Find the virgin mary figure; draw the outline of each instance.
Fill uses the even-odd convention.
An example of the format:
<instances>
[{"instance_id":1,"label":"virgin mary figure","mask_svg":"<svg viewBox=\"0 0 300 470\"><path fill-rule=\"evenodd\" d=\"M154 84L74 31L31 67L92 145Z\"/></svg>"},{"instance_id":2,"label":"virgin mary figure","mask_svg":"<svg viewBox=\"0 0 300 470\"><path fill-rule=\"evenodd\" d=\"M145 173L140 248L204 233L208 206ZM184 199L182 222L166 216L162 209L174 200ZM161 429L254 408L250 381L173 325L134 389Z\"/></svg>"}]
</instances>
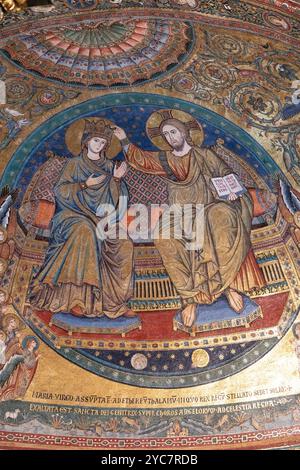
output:
<instances>
[{"instance_id":1,"label":"virgin mary figure","mask_svg":"<svg viewBox=\"0 0 300 470\"><path fill-rule=\"evenodd\" d=\"M100 219L97 215L102 205L118 206L119 197L127 195L126 185L121 179L126 171L126 162L117 167L110 159L120 151L120 145L113 133L112 127L108 120L97 120L81 120L74 123L66 132L66 142L69 149L77 156L69 160L54 190L56 201L56 213L52 221L50 241L43 266L34 280L30 300L34 307L52 312L67 312L77 316L98 317L105 315L110 318L116 318L123 315L135 316L126 303L132 295L133 247L132 242L127 238L123 239L112 238L100 239L97 235L97 225Z\"/></svg>"}]
</instances>

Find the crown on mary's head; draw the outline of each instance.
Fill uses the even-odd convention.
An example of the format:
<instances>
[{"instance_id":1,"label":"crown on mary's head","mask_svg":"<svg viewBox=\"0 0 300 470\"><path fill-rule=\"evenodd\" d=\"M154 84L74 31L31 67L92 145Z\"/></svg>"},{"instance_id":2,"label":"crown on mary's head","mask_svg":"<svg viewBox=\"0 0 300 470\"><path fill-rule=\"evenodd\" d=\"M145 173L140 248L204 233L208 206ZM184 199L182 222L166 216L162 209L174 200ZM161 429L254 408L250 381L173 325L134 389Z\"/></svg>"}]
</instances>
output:
<instances>
[{"instance_id":1,"label":"crown on mary's head","mask_svg":"<svg viewBox=\"0 0 300 470\"><path fill-rule=\"evenodd\" d=\"M85 122L84 132L83 136L85 141L87 137L94 137L96 136L104 138L109 141L111 140L113 133L113 129L103 120L90 120L86 119Z\"/></svg>"}]
</instances>

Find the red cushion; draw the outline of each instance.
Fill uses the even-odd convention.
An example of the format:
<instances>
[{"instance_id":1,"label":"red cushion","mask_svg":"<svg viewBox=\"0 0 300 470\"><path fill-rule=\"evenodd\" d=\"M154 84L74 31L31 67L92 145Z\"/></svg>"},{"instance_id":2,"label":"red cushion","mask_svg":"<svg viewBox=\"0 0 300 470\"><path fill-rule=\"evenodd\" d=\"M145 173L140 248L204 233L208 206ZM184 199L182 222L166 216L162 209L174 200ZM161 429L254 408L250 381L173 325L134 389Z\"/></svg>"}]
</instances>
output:
<instances>
[{"instance_id":1,"label":"red cushion","mask_svg":"<svg viewBox=\"0 0 300 470\"><path fill-rule=\"evenodd\" d=\"M40 200L37 205L33 223L34 226L40 228L45 229L49 228L49 226L54 215L55 211L55 204L52 202L44 200Z\"/></svg>"},{"instance_id":2,"label":"red cushion","mask_svg":"<svg viewBox=\"0 0 300 470\"><path fill-rule=\"evenodd\" d=\"M250 188L248 191L252 199L254 205L253 214L254 217L258 217L270 211L275 207L277 203L277 199L276 195L267 190L258 189L254 188Z\"/></svg>"}]
</instances>

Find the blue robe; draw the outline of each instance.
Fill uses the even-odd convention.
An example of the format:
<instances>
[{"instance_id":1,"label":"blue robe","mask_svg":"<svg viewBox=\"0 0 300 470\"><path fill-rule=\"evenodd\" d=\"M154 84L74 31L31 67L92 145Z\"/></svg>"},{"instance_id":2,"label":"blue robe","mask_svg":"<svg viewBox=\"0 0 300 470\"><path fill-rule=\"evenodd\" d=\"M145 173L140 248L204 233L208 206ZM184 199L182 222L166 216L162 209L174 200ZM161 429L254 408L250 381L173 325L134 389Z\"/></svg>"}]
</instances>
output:
<instances>
[{"instance_id":1,"label":"blue robe","mask_svg":"<svg viewBox=\"0 0 300 470\"><path fill-rule=\"evenodd\" d=\"M128 310L127 302L132 294L133 249L132 242L127 239L108 239L102 240L98 238L96 228L100 218L96 215L97 211L102 204L109 204L117 208L119 196L127 196L127 189L125 183L116 180L113 176L114 164L103 156L94 162L84 154L70 160L67 164L60 179L54 189L56 200L56 212L52 222L50 242L43 267L34 282L33 291L31 302L35 307L52 312L69 312L75 307L80 307L86 317L96 317L104 314L113 319L123 314ZM92 175L97 176L104 175L105 179L98 185L84 189L80 186Z\"/></svg>"}]
</instances>

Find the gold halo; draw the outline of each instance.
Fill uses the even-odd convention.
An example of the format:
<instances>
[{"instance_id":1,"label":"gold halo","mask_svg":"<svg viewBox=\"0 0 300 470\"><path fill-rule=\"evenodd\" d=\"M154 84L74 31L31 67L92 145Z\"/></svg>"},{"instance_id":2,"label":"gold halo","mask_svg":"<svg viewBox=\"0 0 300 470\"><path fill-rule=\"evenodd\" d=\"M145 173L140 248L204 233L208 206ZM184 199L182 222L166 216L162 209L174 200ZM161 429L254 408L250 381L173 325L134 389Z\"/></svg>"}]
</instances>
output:
<instances>
[{"instance_id":1,"label":"gold halo","mask_svg":"<svg viewBox=\"0 0 300 470\"><path fill-rule=\"evenodd\" d=\"M172 150L171 146L169 145L161 134L158 130L162 122L167 119L176 119L180 121L185 124L188 124L191 139L194 145L201 146L203 142L204 138L204 134L203 129L200 123L192 116L184 111L171 109L166 109L154 112L149 118L147 122L146 127L147 135L154 145L162 150Z\"/></svg>"},{"instance_id":2,"label":"gold halo","mask_svg":"<svg viewBox=\"0 0 300 470\"><path fill-rule=\"evenodd\" d=\"M94 117L90 117L86 119L80 119L76 121L70 125L66 132L65 138L65 142L69 151L75 156L79 156L81 152L81 142L84 131L85 125L85 120L93 120L94 122L103 121L112 128L117 127L113 122L103 118ZM107 158L112 159L122 150L121 144L118 138L113 134L109 148L106 150L106 154Z\"/></svg>"},{"instance_id":3,"label":"gold halo","mask_svg":"<svg viewBox=\"0 0 300 470\"><path fill-rule=\"evenodd\" d=\"M5 331L11 319L13 319L15 320L17 325L16 328L17 329L19 330L24 328L18 316L14 313L12 313L10 312L5 314L2 320L2 327Z\"/></svg>"}]
</instances>

